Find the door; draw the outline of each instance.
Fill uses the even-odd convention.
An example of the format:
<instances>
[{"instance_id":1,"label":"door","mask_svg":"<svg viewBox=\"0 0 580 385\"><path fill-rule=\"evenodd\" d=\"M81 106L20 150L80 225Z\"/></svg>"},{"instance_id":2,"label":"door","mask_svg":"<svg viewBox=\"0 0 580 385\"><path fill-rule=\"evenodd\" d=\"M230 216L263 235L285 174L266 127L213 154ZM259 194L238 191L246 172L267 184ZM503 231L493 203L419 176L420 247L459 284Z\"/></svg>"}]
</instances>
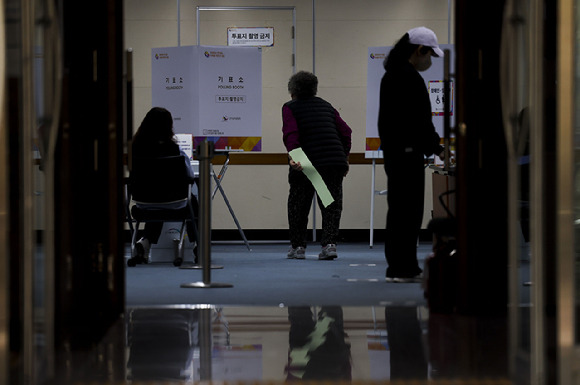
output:
<instances>
[{"instance_id":1,"label":"door","mask_svg":"<svg viewBox=\"0 0 580 385\"><path fill-rule=\"evenodd\" d=\"M285 152L280 136L280 113L272 113L272 111L281 111L281 105L290 99L287 89L287 81L295 71L297 61L296 50L296 39L299 33L296 29L295 7L259 6L253 7L197 7L197 41L199 45L227 45L227 30L231 27L245 28L260 27L269 27L273 29L274 37L274 42L272 46L262 47L262 147L267 152ZM301 58L302 68L306 67L303 62L307 58Z\"/></svg>"},{"instance_id":2,"label":"door","mask_svg":"<svg viewBox=\"0 0 580 385\"><path fill-rule=\"evenodd\" d=\"M3 320L0 333L8 337L1 339L8 344L10 353L20 359L2 359L0 366L0 382L9 382L24 375L31 384L50 375L54 359L52 314L54 290L52 286L53 261L52 192L53 161L54 142L59 109L59 65L60 54L59 21L57 15L58 2L26 1L9 0L2 3L2 31L6 31L6 48L0 51L0 70L2 78L2 118L1 122L2 144L0 163L3 171L0 178L2 220L0 224L3 250L0 254L0 269L7 275L2 279L2 293L0 303ZM5 357L7 346L0 346L0 356ZM11 362L9 369L1 366L7 362Z\"/></svg>"},{"instance_id":3,"label":"door","mask_svg":"<svg viewBox=\"0 0 580 385\"><path fill-rule=\"evenodd\" d=\"M563 137L553 129L562 122L556 118L555 111L567 102L557 94L557 87L565 83L555 78L558 71L555 63L560 61L554 48L557 40L556 35L557 3L540 0L507 0L505 6L502 30L501 71L503 125L508 153L507 163L508 175L508 234L510 373L522 384L542 384L559 382L561 357L554 349L559 331L558 318L554 309L561 309L559 289L562 278L559 273L563 241L559 226L562 209L558 207L566 202L560 182L558 158L564 155L558 142ZM572 137L565 140L572 143Z\"/></svg>"},{"instance_id":4,"label":"door","mask_svg":"<svg viewBox=\"0 0 580 385\"><path fill-rule=\"evenodd\" d=\"M558 92L557 129L558 133L557 184L558 195L557 218L557 242L558 246L556 271L557 277L556 293L558 309L556 319L559 385L580 384L580 230L580 108L578 103L580 99L580 76L578 66L580 62L579 37L580 14L578 9L580 0L560 0L558 12Z\"/></svg>"},{"instance_id":5,"label":"door","mask_svg":"<svg viewBox=\"0 0 580 385\"><path fill-rule=\"evenodd\" d=\"M580 138L578 102L580 98L578 66L578 0L562 0L558 2L531 0L508 0L505 7L502 58L502 103L507 144L509 153L508 168L510 175L508 186L509 223L510 309L510 362L513 375L525 373L522 383L541 384L578 384L580 380L580 332L578 315L580 262L578 258L580 229L580 173ZM516 233L524 218L529 220L529 239L522 244ZM522 215L521 204L523 196L528 197L527 218ZM528 178L521 178L523 159L528 165Z\"/></svg>"},{"instance_id":6,"label":"door","mask_svg":"<svg viewBox=\"0 0 580 385\"><path fill-rule=\"evenodd\" d=\"M297 68L308 69L313 66L313 55L309 52L313 36L311 31L296 30L296 11L294 6L269 6L265 1L263 6L220 7L200 6L196 8L197 45L221 46L228 45L228 28L240 28L267 27L273 30L273 45L262 47L262 135L261 146L263 154L272 153L286 153L281 134L281 108L290 98L287 88L288 81ZM213 205L212 227L221 228L231 226L231 215L229 209L221 199L215 199ZM228 199L232 210L248 204L243 195L230 195ZM313 202L312 219L313 239L316 240L316 202ZM240 228L258 225L241 219ZM225 178L224 189L227 195L229 181L235 180L230 176ZM234 178L240 177L247 170L238 169L229 173L240 172ZM252 158L249 154L238 154L238 159L245 157Z\"/></svg>"}]
</instances>

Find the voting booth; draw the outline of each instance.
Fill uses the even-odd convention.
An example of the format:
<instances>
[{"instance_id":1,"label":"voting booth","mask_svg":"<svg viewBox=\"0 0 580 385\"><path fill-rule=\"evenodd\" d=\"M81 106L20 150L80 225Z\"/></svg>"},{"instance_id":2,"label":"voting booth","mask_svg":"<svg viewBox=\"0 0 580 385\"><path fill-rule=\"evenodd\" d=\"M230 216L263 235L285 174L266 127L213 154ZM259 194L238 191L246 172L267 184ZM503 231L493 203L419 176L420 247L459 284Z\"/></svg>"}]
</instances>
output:
<instances>
[{"instance_id":1,"label":"voting booth","mask_svg":"<svg viewBox=\"0 0 580 385\"><path fill-rule=\"evenodd\" d=\"M166 107L171 113L174 120L174 129L180 147L189 155L195 171L199 164L194 158L194 152L198 145L206 140L214 143L214 148L229 159L229 151L261 151L262 141L262 52L260 47L200 46L202 45L153 48L151 52L152 83L152 107ZM171 261L173 257L174 240L179 234L174 223L165 223L159 243L151 247L151 262ZM247 245L247 241L219 181L227 169L227 163L217 175L212 173L216 184L213 196L219 189L239 230ZM192 245L186 241L186 260L191 254L187 249Z\"/></svg>"},{"instance_id":2,"label":"voting booth","mask_svg":"<svg viewBox=\"0 0 580 385\"><path fill-rule=\"evenodd\" d=\"M262 83L261 51L260 47L191 46L152 48L152 105L166 108L172 113L174 120L174 130L176 134L192 134L194 150L203 140L213 141L215 149L231 149L247 151L261 151Z\"/></svg>"}]
</instances>

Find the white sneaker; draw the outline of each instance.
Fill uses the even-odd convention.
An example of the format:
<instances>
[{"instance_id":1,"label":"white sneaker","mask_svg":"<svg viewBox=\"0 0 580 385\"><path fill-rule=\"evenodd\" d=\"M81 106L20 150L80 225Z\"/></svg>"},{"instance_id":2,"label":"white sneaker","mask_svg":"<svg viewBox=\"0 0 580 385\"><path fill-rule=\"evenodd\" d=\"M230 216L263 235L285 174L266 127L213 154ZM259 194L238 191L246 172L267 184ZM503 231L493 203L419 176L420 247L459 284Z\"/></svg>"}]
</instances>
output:
<instances>
[{"instance_id":1,"label":"white sneaker","mask_svg":"<svg viewBox=\"0 0 580 385\"><path fill-rule=\"evenodd\" d=\"M301 246L299 246L293 249L292 246L288 252L287 257L289 259L305 259L305 248Z\"/></svg>"},{"instance_id":2,"label":"white sneaker","mask_svg":"<svg viewBox=\"0 0 580 385\"><path fill-rule=\"evenodd\" d=\"M422 273L414 277L402 277L404 278L398 277L386 277L385 280L388 283L419 283L423 282L423 275Z\"/></svg>"},{"instance_id":3,"label":"white sneaker","mask_svg":"<svg viewBox=\"0 0 580 385\"><path fill-rule=\"evenodd\" d=\"M319 260L332 260L338 257L337 252L336 244L329 244L322 248L322 249L319 255Z\"/></svg>"},{"instance_id":4,"label":"white sneaker","mask_svg":"<svg viewBox=\"0 0 580 385\"><path fill-rule=\"evenodd\" d=\"M150 259L150 250L151 246L149 241L145 238L141 238L140 240L136 242L135 247L135 258L140 259L145 263L149 263Z\"/></svg>"}]
</instances>

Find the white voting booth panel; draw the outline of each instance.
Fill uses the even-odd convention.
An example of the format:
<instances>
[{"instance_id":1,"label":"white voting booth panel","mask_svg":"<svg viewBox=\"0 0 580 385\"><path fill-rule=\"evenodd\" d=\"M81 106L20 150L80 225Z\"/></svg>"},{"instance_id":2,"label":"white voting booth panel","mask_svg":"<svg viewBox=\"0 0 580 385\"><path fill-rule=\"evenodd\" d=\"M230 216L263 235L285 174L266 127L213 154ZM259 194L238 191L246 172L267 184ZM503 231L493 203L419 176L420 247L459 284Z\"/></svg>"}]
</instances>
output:
<instances>
[{"instance_id":1,"label":"white voting booth panel","mask_svg":"<svg viewBox=\"0 0 580 385\"><path fill-rule=\"evenodd\" d=\"M152 105L166 108L172 113L174 120L174 133L193 135L193 149L204 140L214 142L216 149L225 149L249 151L261 151L262 120L262 66L261 47L197 46L152 48Z\"/></svg>"}]
</instances>

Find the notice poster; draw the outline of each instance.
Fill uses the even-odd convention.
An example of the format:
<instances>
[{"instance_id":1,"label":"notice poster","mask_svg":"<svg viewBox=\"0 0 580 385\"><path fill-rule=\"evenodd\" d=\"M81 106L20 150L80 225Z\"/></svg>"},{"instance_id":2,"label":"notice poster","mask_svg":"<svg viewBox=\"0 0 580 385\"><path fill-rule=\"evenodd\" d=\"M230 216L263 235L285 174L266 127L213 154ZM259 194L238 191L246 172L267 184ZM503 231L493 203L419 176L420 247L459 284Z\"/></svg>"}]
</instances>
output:
<instances>
[{"instance_id":1,"label":"notice poster","mask_svg":"<svg viewBox=\"0 0 580 385\"><path fill-rule=\"evenodd\" d=\"M190 134L176 134L176 141L180 149L180 150L184 151L187 156L188 156L190 160L193 160L193 150L192 135Z\"/></svg>"},{"instance_id":2,"label":"notice poster","mask_svg":"<svg viewBox=\"0 0 580 385\"><path fill-rule=\"evenodd\" d=\"M270 47L274 46L274 28L270 27L251 27L247 28L231 27L227 29L228 42L228 46L239 46Z\"/></svg>"},{"instance_id":3,"label":"notice poster","mask_svg":"<svg viewBox=\"0 0 580 385\"><path fill-rule=\"evenodd\" d=\"M152 105L168 108L174 116L174 132L181 134L192 134L194 148L205 139L215 142L215 149L225 149L249 151L261 151L262 84L261 49L256 47L197 46L157 48L152 50Z\"/></svg>"},{"instance_id":4,"label":"notice poster","mask_svg":"<svg viewBox=\"0 0 580 385\"><path fill-rule=\"evenodd\" d=\"M379 106L380 83L385 71L383 63L392 47L369 47L367 59L367 104L366 127L366 151L377 155L380 145L377 123L378 118ZM430 96L432 107L433 123L438 134L443 138L444 129L443 100L444 59L432 57L432 66L426 71L420 73L424 80ZM454 46L442 44L439 46L443 50L450 49L450 73L454 74ZM453 81L451 81L450 87L451 93L450 108L451 126L454 127L454 116L453 112L454 92Z\"/></svg>"}]
</instances>

